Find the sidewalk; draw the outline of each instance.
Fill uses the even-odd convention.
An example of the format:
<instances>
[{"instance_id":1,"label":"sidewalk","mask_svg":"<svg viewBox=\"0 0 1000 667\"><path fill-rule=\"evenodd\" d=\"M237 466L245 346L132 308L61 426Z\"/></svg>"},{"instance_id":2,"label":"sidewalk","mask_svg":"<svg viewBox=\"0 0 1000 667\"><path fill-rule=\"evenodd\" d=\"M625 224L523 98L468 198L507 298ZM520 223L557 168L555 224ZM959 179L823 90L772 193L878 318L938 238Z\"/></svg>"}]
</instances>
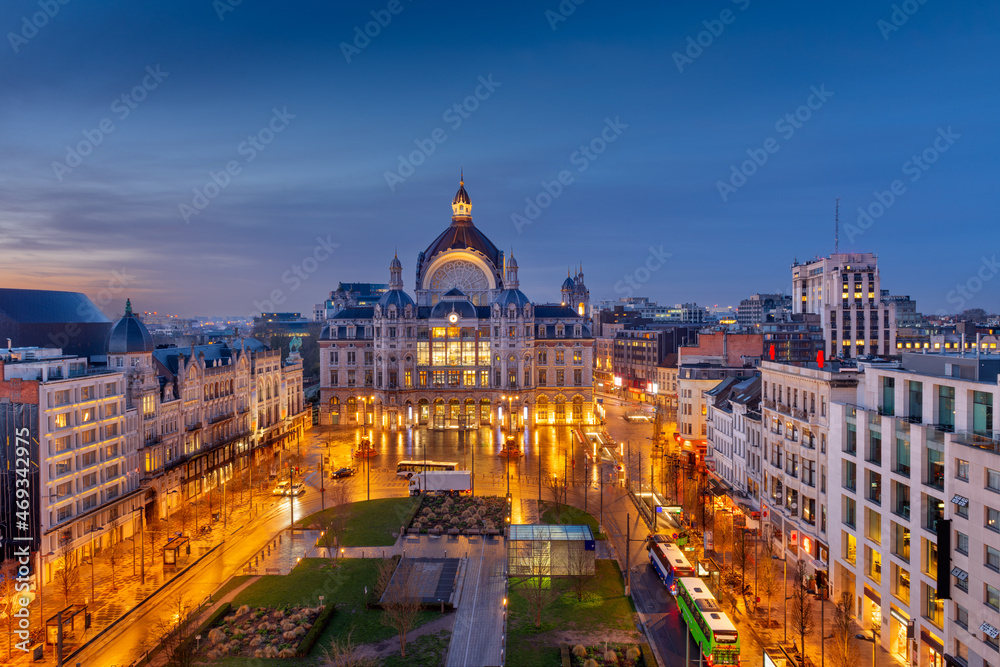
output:
<instances>
[{"instance_id":1,"label":"sidewalk","mask_svg":"<svg viewBox=\"0 0 1000 667\"><path fill-rule=\"evenodd\" d=\"M226 522L220 520L213 524L211 533L195 535L193 530L189 530L191 551L189 556L184 551L176 567L164 569L162 551L165 539L162 532L157 542L157 553L151 555L148 534L141 544L131 537L123 541L122 557L114 569L114 587L112 583L112 569L107 560L107 549L97 553L92 567L90 558L77 567L78 578L69 590L68 604L85 603L92 617L90 629L78 631L74 645L79 646L90 640L180 572L188 565L250 521L250 504L234 503L234 507ZM54 580L43 586L41 601L37 595L29 607L32 620L39 618L39 604L43 604L44 622L66 606L67 599L58 581ZM15 650L10 661L3 664L18 665L55 664L55 647L45 647L45 662L30 662L30 654ZM271 508L278 498L254 490L254 518ZM135 574L133 574L133 544L135 549ZM144 583L140 561L144 562L145 578ZM68 655L72 648L64 648L64 655ZM198 525L205 525L205 516Z\"/></svg>"}]
</instances>

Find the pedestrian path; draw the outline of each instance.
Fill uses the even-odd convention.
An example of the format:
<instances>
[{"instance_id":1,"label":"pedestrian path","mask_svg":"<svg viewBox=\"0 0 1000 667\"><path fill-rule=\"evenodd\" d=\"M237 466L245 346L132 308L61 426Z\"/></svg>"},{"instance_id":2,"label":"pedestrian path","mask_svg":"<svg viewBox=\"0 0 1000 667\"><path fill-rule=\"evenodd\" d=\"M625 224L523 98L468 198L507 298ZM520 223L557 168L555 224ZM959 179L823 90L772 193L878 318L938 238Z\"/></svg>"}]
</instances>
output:
<instances>
[{"instance_id":1,"label":"pedestrian path","mask_svg":"<svg viewBox=\"0 0 1000 667\"><path fill-rule=\"evenodd\" d=\"M477 667L501 664L506 607L503 603L507 588L504 542L502 538L479 538L472 543L468 559L446 663L447 667Z\"/></svg>"},{"instance_id":2,"label":"pedestrian path","mask_svg":"<svg viewBox=\"0 0 1000 667\"><path fill-rule=\"evenodd\" d=\"M315 546L321 532L317 530L300 530L290 531L286 530L262 548L258 555L248 562L244 569L245 574L269 574L282 575L290 573L301 558L316 555L324 549Z\"/></svg>"}]
</instances>

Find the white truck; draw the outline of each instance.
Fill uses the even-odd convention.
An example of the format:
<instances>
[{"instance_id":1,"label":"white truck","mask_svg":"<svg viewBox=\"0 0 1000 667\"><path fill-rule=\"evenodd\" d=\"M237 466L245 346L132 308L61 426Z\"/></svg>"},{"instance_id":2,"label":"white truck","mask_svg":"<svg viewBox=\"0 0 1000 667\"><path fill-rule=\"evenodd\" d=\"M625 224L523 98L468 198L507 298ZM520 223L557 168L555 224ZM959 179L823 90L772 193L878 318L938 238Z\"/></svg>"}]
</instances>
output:
<instances>
[{"instance_id":1,"label":"white truck","mask_svg":"<svg viewBox=\"0 0 1000 667\"><path fill-rule=\"evenodd\" d=\"M414 496L423 493L442 493L450 495L457 495L471 490L471 475L469 471L428 471L415 473L409 481L410 496Z\"/></svg>"}]
</instances>

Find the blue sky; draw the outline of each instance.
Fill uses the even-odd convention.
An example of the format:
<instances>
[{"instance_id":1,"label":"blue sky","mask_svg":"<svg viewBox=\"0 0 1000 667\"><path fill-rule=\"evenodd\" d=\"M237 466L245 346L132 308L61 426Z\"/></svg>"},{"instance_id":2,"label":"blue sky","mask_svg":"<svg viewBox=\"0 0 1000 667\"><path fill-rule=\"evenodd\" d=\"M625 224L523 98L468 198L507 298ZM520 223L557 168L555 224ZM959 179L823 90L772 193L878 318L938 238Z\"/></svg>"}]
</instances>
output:
<instances>
[{"instance_id":1,"label":"blue sky","mask_svg":"<svg viewBox=\"0 0 1000 667\"><path fill-rule=\"evenodd\" d=\"M408 2L281 3L179 0L168 3L102 3L8 0L0 9L0 285L84 290L114 315L129 295L138 309L182 314L248 314L278 295L277 310L308 310L340 281L388 281L388 264L397 248L412 292L415 258L450 221L450 202L463 166L476 225L519 259L521 287L535 301L555 300L567 267L582 261L593 300L639 293L663 302L732 305L753 292L788 290L791 262L833 251L834 201L841 197L840 249L879 253L884 287L913 296L924 313L950 307L947 296L1000 247L994 197L1000 99L1000 6L990 2L828 3L717 2L626 6L602 0L492 3ZM988 282L965 306L1000 310L999 290ZM423 146L412 174L386 179ZM562 171L570 182L549 202L545 193ZM526 225L526 198L547 205ZM671 254L658 270L646 271L651 254ZM874 214L866 228L858 225L859 207ZM88 152L77 161L66 147Z\"/></svg>"}]
</instances>

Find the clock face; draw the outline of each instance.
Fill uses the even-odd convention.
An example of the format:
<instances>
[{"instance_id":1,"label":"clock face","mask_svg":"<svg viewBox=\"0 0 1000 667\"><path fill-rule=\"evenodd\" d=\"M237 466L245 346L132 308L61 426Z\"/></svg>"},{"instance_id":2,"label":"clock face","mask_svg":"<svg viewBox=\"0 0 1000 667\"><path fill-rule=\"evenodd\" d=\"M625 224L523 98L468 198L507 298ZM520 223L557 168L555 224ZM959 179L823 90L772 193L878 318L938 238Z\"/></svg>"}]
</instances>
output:
<instances>
[{"instance_id":1,"label":"clock face","mask_svg":"<svg viewBox=\"0 0 1000 667\"><path fill-rule=\"evenodd\" d=\"M443 292L456 288L468 295L474 292L484 291L490 288L489 281L484 272L475 263L465 260L455 260L442 265L432 274L429 285L430 289Z\"/></svg>"},{"instance_id":2,"label":"clock face","mask_svg":"<svg viewBox=\"0 0 1000 667\"><path fill-rule=\"evenodd\" d=\"M459 318L458 314L453 312L454 313L449 314L448 319L449 322L453 324L458 323L456 322L460 319Z\"/></svg>"}]
</instances>

